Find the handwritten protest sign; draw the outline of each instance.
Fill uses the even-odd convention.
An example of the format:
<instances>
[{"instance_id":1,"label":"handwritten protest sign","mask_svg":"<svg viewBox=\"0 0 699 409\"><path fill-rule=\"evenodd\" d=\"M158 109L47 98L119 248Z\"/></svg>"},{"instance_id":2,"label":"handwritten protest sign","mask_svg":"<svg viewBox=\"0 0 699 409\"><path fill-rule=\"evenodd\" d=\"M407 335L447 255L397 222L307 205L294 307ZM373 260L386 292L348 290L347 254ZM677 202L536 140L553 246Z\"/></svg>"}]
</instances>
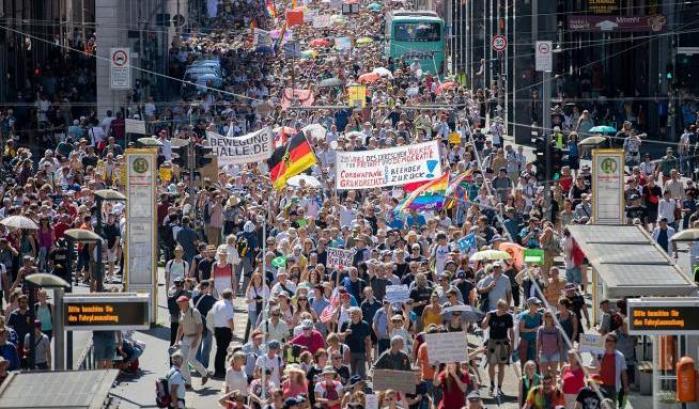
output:
<instances>
[{"instance_id":1,"label":"handwritten protest sign","mask_svg":"<svg viewBox=\"0 0 699 409\"><path fill-rule=\"evenodd\" d=\"M214 132L208 131L206 132L209 145L213 148L212 154L217 157L218 161L219 167L224 167L230 165L264 161L271 156L273 149L273 137L271 128L268 127L261 130L239 137L232 137L224 136Z\"/></svg>"},{"instance_id":2,"label":"handwritten protest sign","mask_svg":"<svg viewBox=\"0 0 699 409\"><path fill-rule=\"evenodd\" d=\"M414 394L415 393L417 376L416 372L410 371L385 370L381 369L375 369L373 373L373 387L374 391L383 391L390 389L397 391Z\"/></svg>"},{"instance_id":3,"label":"handwritten protest sign","mask_svg":"<svg viewBox=\"0 0 699 409\"><path fill-rule=\"evenodd\" d=\"M410 293L409 289L407 285L387 285L386 290L385 299L391 303L406 302L410 297Z\"/></svg>"},{"instance_id":4,"label":"handwritten protest sign","mask_svg":"<svg viewBox=\"0 0 699 409\"><path fill-rule=\"evenodd\" d=\"M439 142L435 140L428 142L391 148L366 151L337 152L336 170L336 188L340 190L367 189L388 186L402 186L406 184L435 178L443 175L440 163Z\"/></svg>"},{"instance_id":5,"label":"handwritten protest sign","mask_svg":"<svg viewBox=\"0 0 699 409\"><path fill-rule=\"evenodd\" d=\"M452 333L443 333L425 334L425 341L427 346L427 350L430 363L438 362L442 363L460 362L468 360L467 351L468 346L466 337L463 332L454 332Z\"/></svg>"},{"instance_id":6,"label":"handwritten protest sign","mask_svg":"<svg viewBox=\"0 0 699 409\"><path fill-rule=\"evenodd\" d=\"M355 252L354 250L348 250L336 248L327 248L327 267L332 268L344 268L352 265L352 263Z\"/></svg>"},{"instance_id":7,"label":"handwritten protest sign","mask_svg":"<svg viewBox=\"0 0 699 409\"><path fill-rule=\"evenodd\" d=\"M330 15L316 15L313 19L313 28L320 29L326 28L331 26L331 20Z\"/></svg>"},{"instance_id":8,"label":"handwritten protest sign","mask_svg":"<svg viewBox=\"0 0 699 409\"><path fill-rule=\"evenodd\" d=\"M600 335L596 334L580 334L580 352L588 352L594 355L603 354L605 349L604 346L604 337Z\"/></svg>"},{"instance_id":9,"label":"handwritten protest sign","mask_svg":"<svg viewBox=\"0 0 699 409\"><path fill-rule=\"evenodd\" d=\"M365 408L368 409L379 409L379 402L378 395L374 394L366 394L365 397Z\"/></svg>"}]
</instances>

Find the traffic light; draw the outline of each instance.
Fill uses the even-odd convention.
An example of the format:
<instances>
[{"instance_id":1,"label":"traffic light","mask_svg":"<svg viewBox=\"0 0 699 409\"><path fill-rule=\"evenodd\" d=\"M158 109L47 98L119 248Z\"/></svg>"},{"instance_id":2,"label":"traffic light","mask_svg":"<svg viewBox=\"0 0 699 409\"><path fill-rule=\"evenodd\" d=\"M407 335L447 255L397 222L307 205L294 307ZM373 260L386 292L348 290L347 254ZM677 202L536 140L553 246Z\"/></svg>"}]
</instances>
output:
<instances>
[{"instance_id":1,"label":"traffic light","mask_svg":"<svg viewBox=\"0 0 699 409\"><path fill-rule=\"evenodd\" d=\"M536 174L537 180L541 181L546 179L545 170L546 169L545 162L545 155L546 145L545 138L541 137L532 138L535 146L534 152L535 156L534 164L537 170Z\"/></svg>"},{"instance_id":2,"label":"traffic light","mask_svg":"<svg viewBox=\"0 0 699 409\"><path fill-rule=\"evenodd\" d=\"M196 165L198 169L205 166L212 162L212 158L211 156L213 149L213 147L201 144L197 144L195 147L195 151Z\"/></svg>"},{"instance_id":3,"label":"traffic light","mask_svg":"<svg viewBox=\"0 0 699 409\"><path fill-rule=\"evenodd\" d=\"M559 178L561 174L561 169L563 165L563 151L559 148L555 146L555 143L552 143L551 148L552 148L551 159L551 169L552 175L548 176L548 180L553 180Z\"/></svg>"}]
</instances>

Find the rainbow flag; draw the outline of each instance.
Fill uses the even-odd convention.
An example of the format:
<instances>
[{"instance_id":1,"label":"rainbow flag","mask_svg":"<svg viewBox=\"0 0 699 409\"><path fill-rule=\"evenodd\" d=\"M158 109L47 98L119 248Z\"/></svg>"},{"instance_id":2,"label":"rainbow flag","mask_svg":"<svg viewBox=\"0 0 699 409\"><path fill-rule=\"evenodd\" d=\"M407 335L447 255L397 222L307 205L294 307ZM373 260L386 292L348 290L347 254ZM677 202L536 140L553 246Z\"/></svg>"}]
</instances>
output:
<instances>
[{"instance_id":1,"label":"rainbow flag","mask_svg":"<svg viewBox=\"0 0 699 409\"><path fill-rule=\"evenodd\" d=\"M273 0L266 0L266 7L269 14L272 18L276 18L277 16L277 12L276 7Z\"/></svg>"},{"instance_id":2,"label":"rainbow flag","mask_svg":"<svg viewBox=\"0 0 699 409\"><path fill-rule=\"evenodd\" d=\"M469 169L459 175L450 182L445 195L447 198L445 205L445 208L449 209L453 208L456 204L459 197L463 197L465 192L469 189L469 183L473 183L473 173L471 169Z\"/></svg>"},{"instance_id":3,"label":"rainbow flag","mask_svg":"<svg viewBox=\"0 0 699 409\"><path fill-rule=\"evenodd\" d=\"M449 185L449 172L421 186L405 198L398 206L396 210L403 213L407 212L409 209L422 210L436 209L438 210L442 208L446 197L446 193Z\"/></svg>"}]
</instances>

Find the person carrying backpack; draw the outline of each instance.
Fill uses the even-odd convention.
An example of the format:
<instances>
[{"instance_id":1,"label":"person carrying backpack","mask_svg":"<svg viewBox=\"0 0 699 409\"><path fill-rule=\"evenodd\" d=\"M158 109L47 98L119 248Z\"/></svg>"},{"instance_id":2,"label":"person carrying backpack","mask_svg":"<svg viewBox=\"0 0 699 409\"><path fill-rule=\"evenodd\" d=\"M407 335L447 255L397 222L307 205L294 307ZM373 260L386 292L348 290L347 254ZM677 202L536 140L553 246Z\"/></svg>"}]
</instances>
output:
<instances>
[{"instance_id":1,"label":"person carrying backpack","mask_svg":"<svg viewBox=\"0 0 699 409\"><path fill-rule=\"evenodd\" d=\"M185 409L185 398L186 394L185 379L181 371L181 368L185 360L185 356L178 350L170 355L172 365L166 376L156 381L156 406L160 408L181 409Z\"/></svg>"}]
</instances>

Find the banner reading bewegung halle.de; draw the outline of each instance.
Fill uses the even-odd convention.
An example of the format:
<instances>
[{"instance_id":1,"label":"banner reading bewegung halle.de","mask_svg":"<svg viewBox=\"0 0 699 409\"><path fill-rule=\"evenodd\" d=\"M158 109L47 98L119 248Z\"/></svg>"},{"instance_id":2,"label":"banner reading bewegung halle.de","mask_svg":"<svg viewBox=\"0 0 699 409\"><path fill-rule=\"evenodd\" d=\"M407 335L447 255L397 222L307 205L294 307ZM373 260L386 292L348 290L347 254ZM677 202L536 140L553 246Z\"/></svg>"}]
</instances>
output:
<instances>
[{"instance_id":1,"label":"banner reading bewegung halle.de","mask_svg":"<svg viewBox=\"0 0 699 409\"><path fill-rule=\"evenodd\" d=\"M349 152L337 151L337 157L336 188L342 190L363 189L388 186L400 186L410 183L432 179L441 176L442 172L440 163L439 144L437 140L428 142L378 150Z\"/></svg>"},{"instance_id":2,"label":"banner reading bewegung halle.de","mask_svg":"<svg viewBox=\"0 0 699 409\"><path fill-rule=\"evenodd\" d=\"M217 157L219 167L256 162L260 162L266 160L271 156L273 149L273 136L271 128L267 127L264 129L238 137L230 137L209 131L206 132L209 145L213 148L212 154Z\"/></svg>"}]
</instances>

